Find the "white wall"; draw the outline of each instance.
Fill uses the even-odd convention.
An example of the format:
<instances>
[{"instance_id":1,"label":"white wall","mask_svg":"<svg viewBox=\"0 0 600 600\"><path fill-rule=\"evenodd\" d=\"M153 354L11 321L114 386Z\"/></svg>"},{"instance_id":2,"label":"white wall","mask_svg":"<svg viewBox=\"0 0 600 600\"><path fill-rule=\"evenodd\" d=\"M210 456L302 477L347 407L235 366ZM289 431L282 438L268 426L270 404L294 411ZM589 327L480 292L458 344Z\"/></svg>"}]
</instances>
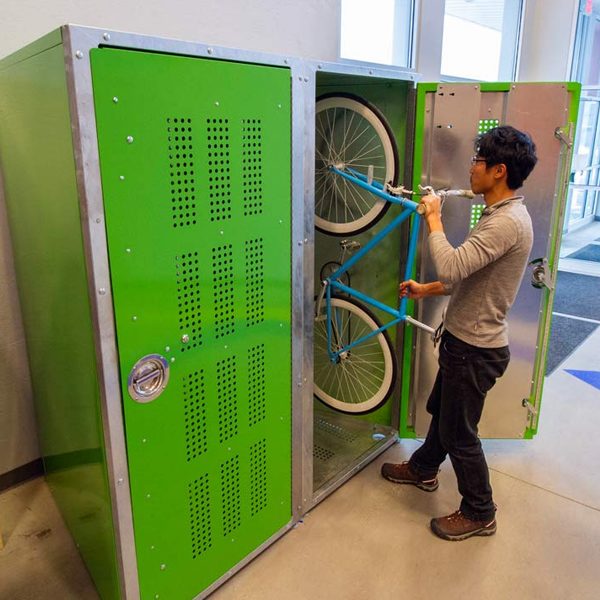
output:
<instances>
[{"instance_id":1,"label":"white wall","mask_svg":"<svg viewBox=\"0 0 600 600\"><path fill-rule=\"evenodd\" d=\"M569 80L573 45L579 4L579 0L526 0L526 7L523 26L521 54L517 80L522 81L560 81Z\"/></svg>"},{"instance_id":2,"label":"white wall","mask_svg":"<svg viewBox=\"0 0 600 600\"><path fill-rule=\"evenodd\" d=\"M69 23L182 39L268 52L331 60L337 57L338 45L339 0L215 0L1 0L0 17L0 57L5 56L62 24Z\"/></svg>"},{"instance_id":3,"label":"white wall","mask_svg":"<svg viewBox=\"0 0 600 600\"><path fill-rule=\"evenodd\" d=\"M63 24L70 23L183 39L284 55L333 60L337 59L339 43L339 0L95 0L0 0L0 57L7 55ZM4 204L0 193L0 474L6 473L39 457L26 352L16 288L14 271Z\"/></svg>"}]
</instances>

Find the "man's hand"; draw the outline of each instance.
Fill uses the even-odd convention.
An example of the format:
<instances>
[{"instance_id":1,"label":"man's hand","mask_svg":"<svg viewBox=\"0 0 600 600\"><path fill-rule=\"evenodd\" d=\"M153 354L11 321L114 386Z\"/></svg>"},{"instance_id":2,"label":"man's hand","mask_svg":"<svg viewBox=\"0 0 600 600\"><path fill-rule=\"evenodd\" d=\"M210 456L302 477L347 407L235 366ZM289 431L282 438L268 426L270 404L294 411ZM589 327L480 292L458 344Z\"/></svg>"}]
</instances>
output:
<instances>
[{"instance_id":1,"label":"man's hand","mask_svg":"<svg viewBox=\"0 0 600 600\"><path fill-rule=\"evenodd\" d=\"M410 299L421 299L430 296L444 295L448 293L445 289L442 283L438 281L422 284L410 279L411 280L403 281L399 286L399 295L401 299L406 296Z\"/></svg>"},{"instance_id":2,"label":"man's hand","mask_svg":"<svg viewBox=\"0 0 600 600\"><path fill-rule=\"evenodd\" d=\"M421 284L411 279L400 283L399 289L399 296L402 298L406 296L410 299L420 299L428 295L426 292L427 288L427 284Z\"/></svg>"},{"instance_id":3,"label":"man's hand","mask_svg":"<svg viewBox=\"0 0 600 600\"><path fill-rule=\"evenodd\" d=\"M441 218L441 198L433 193L425 196L421 199L421 203L425 208L425 214L423 215L427 223L430 232L437 231L443 231L443 228Z\"/></svg>"}]
</instances>

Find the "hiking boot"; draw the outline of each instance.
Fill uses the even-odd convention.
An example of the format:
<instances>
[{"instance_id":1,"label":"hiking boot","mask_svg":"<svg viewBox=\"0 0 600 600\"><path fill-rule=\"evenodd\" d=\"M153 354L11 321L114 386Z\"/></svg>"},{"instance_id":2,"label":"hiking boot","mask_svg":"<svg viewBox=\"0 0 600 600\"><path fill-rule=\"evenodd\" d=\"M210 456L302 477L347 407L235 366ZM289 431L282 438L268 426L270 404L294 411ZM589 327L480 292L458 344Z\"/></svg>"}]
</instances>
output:
<instances>
[{"instance_id":1,"label":"hiking boot","mask_svg":"<svg viewBox=\"0 0 600 600\"><path fill-rule=\"evenodd\" d=\"M411 484L425 491L432 492L438 488L439 484L437 477L425 479L418 476L410 467L408 462L404 462L399 464L389 463L384 463L381 469L381 473L384 478L392 482L402 484Z\"/></svg>"},{"instance_id":2,"label":"hiking boot","mask_svg":"<svg viewBox=\"0 0 600 600\"><path fill-rule=\"evenodd\" d=\"M496 531L497 527L495 518L481 521L473 520L468 518L459 510L452 514L447 516L432 519L430 525L433 532L442 539L453 541L458 541L466 539L473 536L488 536L493 535Z\"/></svg>"}]
</instances>

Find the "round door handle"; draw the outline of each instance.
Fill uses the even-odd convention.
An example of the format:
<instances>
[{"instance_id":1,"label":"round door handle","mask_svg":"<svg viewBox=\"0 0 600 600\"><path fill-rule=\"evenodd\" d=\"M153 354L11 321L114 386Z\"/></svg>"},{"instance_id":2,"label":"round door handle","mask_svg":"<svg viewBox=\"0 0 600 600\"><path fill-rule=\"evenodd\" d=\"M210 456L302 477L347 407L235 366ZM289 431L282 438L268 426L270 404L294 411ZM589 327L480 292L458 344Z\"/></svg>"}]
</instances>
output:
<instances>
[{"instance_id":1,"label":"round door handle","mask_svg":"<svg viewBox=\"0 0 600 600\"><path fill-rule=\"evenodd\" d=\"M145 356L136 362L130 372L128 379L128 392L132 399L140 403L146 403L155 399L163 392L167 385L169 378L169 363L163 356L156 354L151 354Z\"/></svg>"}]
</instances>

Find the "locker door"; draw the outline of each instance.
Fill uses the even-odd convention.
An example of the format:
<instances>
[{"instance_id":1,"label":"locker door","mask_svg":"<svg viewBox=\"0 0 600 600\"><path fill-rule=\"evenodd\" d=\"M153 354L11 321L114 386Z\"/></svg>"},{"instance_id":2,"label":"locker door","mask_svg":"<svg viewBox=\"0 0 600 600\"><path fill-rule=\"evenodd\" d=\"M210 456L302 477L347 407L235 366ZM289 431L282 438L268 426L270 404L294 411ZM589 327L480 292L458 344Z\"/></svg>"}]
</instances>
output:
<instances>
[{"instance_id":1,"label":"locker door","mask_svg":"<svg viewBox=\"0 0 600 600\"><path fill-rule=\"evenodd\" d=\"M113 49L96 49L91 52L100 159L120 367L141 598L189 599L196 596L291 520L290 137L290 74L288 69Z\"/></svg>"},{"instance_id":2,"label":"locker door","mask_svg":"<svg viewBox=\"0 0 600 600\"><path fill-rule=\"evenodd\" d=\"M571 154L568 139L574 129L579 89L577 84L483 84L420 84L417 94L414 184L432 185L436 188L469 188L469 159L474 153L474 141L477 135L496 125L511 125L530 134L537 146L538 164L519 193L523 195L534 226L534 243L530 259L545 259L548 265L546 271L550 275L556 271L566 184ZM511 360L508 370L488 395L480 427L480 437L509 438L531 437L537 429L551 314L552 291L546 286L534 287L531 283L536 265L529 265L508 318ZM410 396L404 400L405 429L419 436L425 435L430 420L424 407L438 369L432 343L427 334L418 331L409 336L404 350L413 358ZM485 206L482 196L471 199L450 199L443 206L443 222L448 239L455 247L462 242ZM427 298L415 307L420 320L435 326L439 324L447 298ZM423 243L417 274L421 281L431 281L437 278L428 254L427 244Z\"/></svg>"}]
</instances>

